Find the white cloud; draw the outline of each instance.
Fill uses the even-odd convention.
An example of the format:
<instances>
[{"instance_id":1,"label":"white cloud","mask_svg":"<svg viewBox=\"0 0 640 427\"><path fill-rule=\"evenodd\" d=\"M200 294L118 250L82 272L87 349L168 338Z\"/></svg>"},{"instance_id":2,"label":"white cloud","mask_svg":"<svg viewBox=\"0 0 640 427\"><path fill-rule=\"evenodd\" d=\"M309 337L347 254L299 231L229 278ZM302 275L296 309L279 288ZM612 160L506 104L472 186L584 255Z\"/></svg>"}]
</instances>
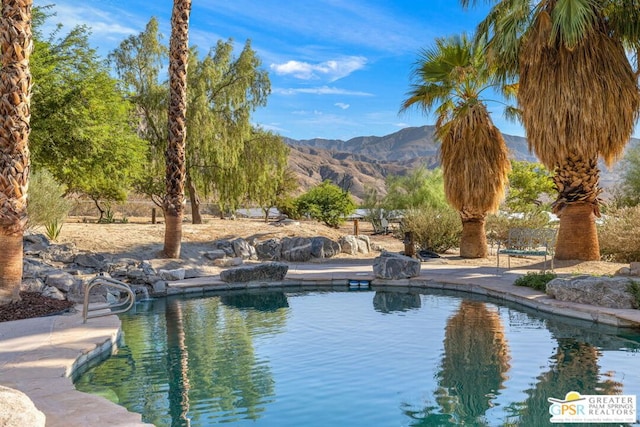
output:
<instances>
[{"instance_id":1,"label":"white cloud","mask_svg":"<svg viewBox=\"0 0 640 427\"><path fill-rule=\"evenodd\" d=\"M314 79L325 78L332 82L345 77L358 70L363 68L367 62L367 58L360 56L350 56L334 60L330 60L316 64L292 60L279 64L271 64L270 68L280 75L289 75L302 80L310 80Z\"/></svg>"},{"instance_id":2,"label":"white cloud","mask_svg":"<svg viewBox=\"0 0 640 427\"><path fill-rule=\"evenodd\" d=\"M321 87L311 88L289 88L283 89L279 88L275 88L272 92L282 95L311 94L320 95L338 95L361 96L373 96L373 94L365 92L347 90L334 87L322 86Z\"/></svg>"},{"instance_id":3,"label":"white cloud","mask_svg":"<svg viewBox=\"0 0 640 427\"><path fill-rule=\"evenodd\" d=\"M350 105L345 103L339 102L337 103L334 104L334 105L344 110L348 109L350 106Z\"/></svg>"}]
</instances>

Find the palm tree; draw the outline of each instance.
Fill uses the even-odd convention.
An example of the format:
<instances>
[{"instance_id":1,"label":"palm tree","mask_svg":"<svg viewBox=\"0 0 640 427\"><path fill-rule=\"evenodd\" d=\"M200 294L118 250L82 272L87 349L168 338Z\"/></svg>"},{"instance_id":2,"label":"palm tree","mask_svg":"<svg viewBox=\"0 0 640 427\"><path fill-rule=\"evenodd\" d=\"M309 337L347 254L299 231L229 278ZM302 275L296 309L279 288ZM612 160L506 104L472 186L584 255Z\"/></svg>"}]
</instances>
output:
<instances>
[{"instance_id":1,"label":"palm tree","mask_svg":"<svg viewBox=\"0 0 640 427\"><path fill-rule=\"evenodd\" d=\"M517 97L530 148L547 168L555 171L554 180L559 195L553 204L554 211L560 218L556 254L557 259L598 260L600 256L595 220L600 215L598 159L602 158L608 166L619 157L630 138L640 105L640 93L638 89L638 74L634 72L624 48L624 42L637 51L640 44L640 12L636 0L544 0L540 1L518 0L493 0L495 4L478 29L478 39L486 40L489 58L504 80L518 79ZM461 0L465 7L469 0Z\"/></svg>"},{"instance_id":2,"label":"palm tree","mask_svg":"<svg viewBox=\"0 0 640 427\"><path fill-rule=\"evenodd\" d=\"M27 193L30 165L30 159L28 147L31 89L32 85L29 64L30 55L33 47L31 21L32 0L2 0L1 10L0 33L2 62L0 76L0 248L0 305L19 300L19 290L22 279L23 259L23 235L27 220Z\"/></svg>"},{"instance_id":3,"label":"palm tree","mask_svg":"<svg viewBox=\"0 0 640 427\"><path fill-rule=\"evenodd\" d=\"M434 110L437 115L436 128L436 137L441 143L441 158L446 198L450 205L459 212L463 228L460 245L460 256L468 258L482 258L487 256L487 244L485 230L485 219L487 214L496 211L504 195L510 164L507 147L500 132L494 125L484 102L481 98L482 91L489 87L489 74L481 49L473 44L464 36L436 40L436 47L422 51L413 74L414 84L402 106L403 111L416 104L426 112Z\"/></svg>"},{"instance_id":4,"label":"palm tree","mask_svg":"<svg viewBox=\"0 0 640 427\"><path fill-rule=\"evenodd\" d=\"M189 19L191 7L191 0L174 0L171 24L172 32L170 41L169 64L170 94L168 117L168 124L169 132L167 149L165 154L166 160L166 193L163 205L165 220L164 255L169 258L180 258L182 227L184 211L185 159L187 82L187 71L189 51L188 42Z\"/></svg>"}]
</instances>

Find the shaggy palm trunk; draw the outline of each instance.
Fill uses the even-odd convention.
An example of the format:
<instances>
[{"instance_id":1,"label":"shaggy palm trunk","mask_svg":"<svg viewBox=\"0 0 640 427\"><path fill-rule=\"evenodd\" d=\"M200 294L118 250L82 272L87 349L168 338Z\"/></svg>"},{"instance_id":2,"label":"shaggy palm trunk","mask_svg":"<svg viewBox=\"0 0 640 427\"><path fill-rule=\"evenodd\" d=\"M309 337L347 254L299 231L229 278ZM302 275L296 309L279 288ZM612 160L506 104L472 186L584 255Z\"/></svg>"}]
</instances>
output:
<instances>
[{"instance_id":1,"label":"shaggy palm trunk","mask_svg":"<svg viewBox=\"0 0 640 427\"><path fill-rule=\"evenodd\" d=\"M486 258L488 255L487 242L485 230L485 215L472 215L462 212L460 214L463 228L460 243L460 256L464 258Z\"/></svg>"},{"instance_id":2,"label":"shaggy palm trunk","mask_svg":"<svg viewBox=\"0 0 640 427\"><path fill-rule=\"evenodd\" d=\"M31 27L31 16L32 0L2 0L0 28L0 46L2 58L2 67L0 73L0 167L0 306L19 299L19 291L22 279L23 259L23 235L27 220L27 194L30 164L28 145L30 113L31 79L29 60L33 45Z\"/></svg>"},{"instance_id":3,"label":"shaggy palm trunk","mask_svg":"<svg viewBox=\"0 0 640 427\"><path fill-rule=\"evenodd\" d=\"M556 259L563 260L600 260L599 246L595 218L600 216L598 196L601 191L598 186L599 172L596 159L584 160L577 156L572 156L564 161L557 169L553 179L559 194L553 205L554 212L559 216L560 220L555 255Z\"/></svg>"},{"instance_id":4,"label":"shaggy palm trunk","mask_svg":"<svg viewBox=\"0 0 640 427\"><path fill-rule=\"evenodd\" d=\"M170 62L169 66L170 94L168 118L168 125L169 131L168 144L165 156L166 160L166 193L163 205L166 222L163 254L169 258L179 258L181 248L182 222L184 214L185 156L186 126L187 76L188 54L188 31L191 0L174 0L171 25L172 31L170 42Z\"/></svg>"}]
</instances>

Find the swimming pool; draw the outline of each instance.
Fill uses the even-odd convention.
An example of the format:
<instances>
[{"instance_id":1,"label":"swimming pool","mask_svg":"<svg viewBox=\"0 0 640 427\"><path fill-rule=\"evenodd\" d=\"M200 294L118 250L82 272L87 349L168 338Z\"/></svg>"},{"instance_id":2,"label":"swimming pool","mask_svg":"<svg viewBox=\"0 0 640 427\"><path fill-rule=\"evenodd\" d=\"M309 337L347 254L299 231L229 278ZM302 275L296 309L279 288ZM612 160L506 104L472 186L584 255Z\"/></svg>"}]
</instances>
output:
<instances>
[{"instance_id":1,"label":"swimming pool","mask_svg":"<svg viewBox=\"0 0 640 427\"><path fill-rule=\"evenodd\" d=\"M383 288L368 292L299 292L279 291L217 294L202 298L176 298L158 299L136 305L136 310L121 316L125 340L118 353L76 380L77 389L102 395L142 415L144 421L160 426L204 426L222 423L243 426L322 426L549 425L549 397L562 398L568 393L640 395L640 333L550 316L541 316L521 308L465 294L430 290Z\"/></svg>"}]
</instances>

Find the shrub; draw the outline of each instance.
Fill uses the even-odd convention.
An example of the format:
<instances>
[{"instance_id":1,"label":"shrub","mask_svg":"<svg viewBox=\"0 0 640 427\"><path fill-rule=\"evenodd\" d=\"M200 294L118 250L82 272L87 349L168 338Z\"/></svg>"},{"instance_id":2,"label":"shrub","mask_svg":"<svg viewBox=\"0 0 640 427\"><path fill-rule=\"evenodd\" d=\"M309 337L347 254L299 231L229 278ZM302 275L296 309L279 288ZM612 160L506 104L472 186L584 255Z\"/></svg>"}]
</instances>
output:
<instances>
[{"instance_id":1,"label":"shrub","mask_svg":"<svg viewBox=\"0 0 640 427\"><path fill-rule=\"evenodd\" d=\"M523 286L528 287L545 292L547 283L556 278L558 276L553 273L536 273L530 272L523 276L519 277L514 283L514 285L519 286Z\"/></svg>"},{"instance_id":2,"label":"shrub","mask_svg":"<svg viewBox=\"0 0 640 427\"><path fill-rule=\"evenodd\" d=\"M296 205L299 213L308 215L312 218L326 224L327 226L336 228L344 221L345 217L355 211L356 205L348 192L344 191L339 187L329 181L324 182L312 188L306 193L302 195L296 200Z\"/></svg>"},{"instance_id":3,"label":"shrub","mask_svg":"<svg viewBox=\"0 0 640 427\"><path fill-rule=\"evenodd\" d=\"M458 213L450 207L436 207L438 208L416 209L411 209L406 211L400 229L401 237L403 237L405 232L412 232L416 243L420 250L428 250L438 253L442 253L459 245L462 228L461 222Z\"/></svg>"},{"instance_id":4,"label":"shrub","mask_svg":"<svg viewBox=\"0 0 640 427\"><path fill-rule=\"evenodd\" d=\"M640 226L640 206L636 206L611 210L598 228L601 256L606 260L616 262L635 262L640 261Z\"/></svg>"},{"instance_id":5,"label":"shrub","mask_svg":"<svg viewBox=\"0 0 640 427\"><path fill-rule=\"evenodd\" d=\"M532 228L536 229L550 227L550 218L547 212L543 211L538 211L527 215L519 216L514 214L512 215L501 213L494 215L489 215L487 218L485 228L488 239L493 242L501 241L506 242L509 229L521 227L526 228Z\"/></svg>"},{"instance_id":6,"label":"shrub","mask_svg":"<svg viewBox=\"0 0 640 427\"><path fill-rule=\"evenodd\" d=\"M638 282L634 281L630 281L630 282L627 288L627 292L629 292L634 298L633 306L637 309L640 309L640 285Z\"/></svg>"},{"instance_id":7,"label":"shrub","mask_svg":"<svg viewBox=\"0 0 640 427\"><path fill-rule=\"evenodd\" d=\"M57 229L56 238L64 220L67 216L71 206L70 202L64 197L65 191L64 186L57 182L51 173L44 169L40 169L33 173L30 180L27 209L29 218L29 227L44 226L52 230ZM55 236L47 236L51 238Z\"/></svg>"}]
</instances>

